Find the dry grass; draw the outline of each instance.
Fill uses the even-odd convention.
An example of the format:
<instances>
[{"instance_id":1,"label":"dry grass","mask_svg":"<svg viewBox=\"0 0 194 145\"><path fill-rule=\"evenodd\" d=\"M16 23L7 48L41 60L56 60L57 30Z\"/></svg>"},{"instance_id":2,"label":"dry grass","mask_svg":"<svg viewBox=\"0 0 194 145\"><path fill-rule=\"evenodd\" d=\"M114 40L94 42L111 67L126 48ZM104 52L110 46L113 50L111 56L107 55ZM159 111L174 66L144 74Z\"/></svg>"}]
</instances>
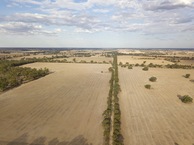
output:
<instances>
[{"instance_id":1,"label":"dry grass","mask_svg":"<svg viewBox=\"0 0 194 145\"><path fill-rule=\"evenodd\" d=\"M75 57L63 58L59 58L54 60L62 60L66 59L68 61L72 61L72 63L74 58L75 58L77 62L81 62L79 61L83 60L87 62L91 62L92 59L94 62L101 62L106 61L107 62L112 61L112 58L111 57L107 57L101 56L95 55L97 56L85 57Z\"/></svg>"},{"instance_id":2,"label":"dry grass","mask_svg":"<svg viewBox=\"0 0 194 145\"><path fill-rule=\"evenodd\" d=\"M183 104L177 96L187 94L194 97L194 93L193 89L194 85L189 79L185 79L182 75L187 73L194 74L194 70L184 70L178 69L174 70L170 69L159 69L152 68L148 71L142 71L141 68L134 67L133 70L127 70L129 69L119 67L119 75L120 83L122 90L120 94L120 100L122 116L122 126L125 144L128 145L174 145L175 142L181 145L192 145L194 142L194 104ZM148 79L152 76L157 76L157 81L151 84L153 89L149 90L144 88L144 84L150 83ZM194 79L193 75L191 79Z\"/></svg>"},{"instance_id":3,"label":"dry grass","mask_svg":"<svg viewBox=\"0 0 194 145\"><path fill-rule=\"evenodd\" d=\"M145 61L146 61L145 65L147 65L151 63L155 64L164 65L168 64L172 64L174 63L161 59L153 59L153 57L145 57L141 56L143 57L137 56L118 56L118 62L126 63L127 62L130 64L134 64L138 63L141 64ZM143 59L145 58L151 58L149 59Z\"/></svg>"},{"instance_id":4,"label":"dry grass","mask_svg":"<svg viewBox=\"0 0 194 145\"><path fill-rule=\"evenodd\" d=\"M82 64L68 64L46 63L35 63L26 65L27 66L35 68L41 68L46 67L55 72L45 77L26 84L2 94L0 97L0 107L1 105L0 114L1 117L0 122L0 144L3 145L9 143L9 145L22 145L13 142L22 142L20 141L31 143L31 142L43 145L44 144L51 143L48 145L56 145L56 142L62 142L61 145L65 144L72 145L78 144L83 145L87 145L87 143L91 143L94 145L102 145L103 139L103 133L101 124L102 120L102 114L106 107L106 98L108 97L110 73L107 72L110 65Z\"/></svg>"}]
</instances>

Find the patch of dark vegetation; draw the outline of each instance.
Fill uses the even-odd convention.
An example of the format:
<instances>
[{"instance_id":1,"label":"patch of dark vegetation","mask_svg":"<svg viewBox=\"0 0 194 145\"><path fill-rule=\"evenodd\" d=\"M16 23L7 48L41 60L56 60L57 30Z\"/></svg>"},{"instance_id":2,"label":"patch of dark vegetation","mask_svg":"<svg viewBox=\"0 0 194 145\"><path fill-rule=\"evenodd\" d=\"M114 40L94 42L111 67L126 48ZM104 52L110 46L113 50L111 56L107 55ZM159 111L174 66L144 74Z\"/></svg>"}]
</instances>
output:
<instances>
[{"instance_id":1,"label":"patch of dark vegetation","mask_svg":"<svg viewBox=\"0 0 194 145\"><path fill-rule=\"evenodd\" d=\"M148 71L150 69L147 67L145 67L141 70Z\"/></svg>"},{"instance_id":2,"label":"patch of dark vegetation","mask_svg":"<svg viewBox=\"0 0 194 145\"><path fill-rule=\"evenodd\" d=\"M151 89L151 85L150 84L146 84L144 87L147 89Z\"/></svg>"},{"instance_id":3,"label":"patch of dark vegetation","mask_svg":"<svg viewBox=\"0 0 194 145\"><path fill-rule=\"evenodd\" d=\"M185 78L189 78L190 76L190 74L186 74L185 77Z\"/></svg>"},{"instance_id":4,"label":"patch of dark vegetation","mask_svg":"<svg viewBox=\"0 0 194 145\"><path fill-rule=\"evenodd\" d=\"M49 70L46 68L42 69L38 69L26 67L20 67L18 66L23 65L28 63L32 63L35 61L23 61L25 60L17 61L11 61L5 60L7 61L0 61L0 91L4 91L18 86L24 83L37 79L46 75L49 74Z\"/></svg>"},{"instance_id":5,"label":"patch of dark vegetation","mask_svg":"<svg viewBox=\"0 0 194 145\"><path fill-rule=\"evenodd\" d=\"M185 96L178 95L177 97L184 103L192 103L193 99L194 98L192 98L188 95L183 95Z\"/></svg>"},{"instance_id":6,"label":"patch of dark vegetation","mask_svg":"<svg viewBox=\"0 0 194 145\"><path fill-rule=\"evenodd\" d=\"M155 82L156 82L157 78L156 77L152 77L148 79L150 80L148 81Z\"/></svg>"}]
</instances>

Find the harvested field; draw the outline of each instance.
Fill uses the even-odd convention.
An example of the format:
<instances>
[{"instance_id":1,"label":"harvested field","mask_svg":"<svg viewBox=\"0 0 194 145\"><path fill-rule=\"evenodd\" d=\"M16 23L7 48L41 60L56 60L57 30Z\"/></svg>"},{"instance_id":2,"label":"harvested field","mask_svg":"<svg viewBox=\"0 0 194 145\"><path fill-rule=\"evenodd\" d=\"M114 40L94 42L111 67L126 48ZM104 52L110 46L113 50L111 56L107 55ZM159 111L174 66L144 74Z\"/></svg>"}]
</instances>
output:
<instances>
[{"instance_id":1,"label":"harvested field","mask_svg":"<svg viewBox=\"0 0 194 145\"><path fill-rule=\"evenodd\" d=\"M122 123L122 128L124 139L125 145L174 145L176 142L180 145L192 145L194 142L194 104L185 104L181 102L177 96L182 95L188 94L194 98L194 83L189 80L194 78L194 70L168 69L150 68L149 71L143 71L139 68L135 67L131 70L124 68L119 67L119 76L121 88L120 99ZM157 81L152 83L147 79L153 76L157 77ZM190 73L192 77L189 79L183 78L185 77L181 76L187 73ZM148 83L152 85L152 89L148 90L143 86Z\"/></svg>"},{"instance_id":2,"label":"harvested field","mask_svg":"<svg viewBox=\"0 0 194 145\"><path fill-rule=\"evenodd\" d=\"M141 57L137 56L139 57L133 56L118 56L118 62L126 63L127 62L130 64L134 64L138 63L141 64L145 61L146 61L145 65L147 65L151 63L155 64L164 65L170 64L174 64L175 63L171 62L161 59L155 59L151 57Z\"/></svg>"},{"instance_id":3,"label":"harvested field","mask_svg":"<svg viewBox=\"0 0 194 145\"><path fill-rule=\"evenodd\" d=\"M39 54L37 55L32 55L19 57L12 58L12 60L19 60L23 58L27 59L28 57L28 59L31 58L45 58L43 57L51 58L51 57L56 55L52 54L54 55L43 55Z\"/></svg>"},{"instance_id":4,"label":"harvested field","mask_svg":"<svg viewBox=\"0 0 194 145\"><path fill-rule=\"evenodd\" d=\"M104 64L100 65L94 64L68 64L46 63L32 63L24 66L36 68L42 68L46 67L54 72L49 75L37 80L30 82L0 95L0 107L1 105L0 114L1 117L0 122L0 145L28 145L24 143L33 143L31 145L73 145L89 145L90 142L93 145L102 145L103 139L103 131L101 123L102 121L102 114L106 107L106 103L109 89L109 84L110 74L108 70L109 65Z\"/></svg>"},{"instance_id":5,"label":"harvested field","mask_svg":"<svg viewBox=\"0 0 194 145\"><path fill-rule=\"evenodd\" d=\"M58 58L54 60L62 60L66 59L68 61L72 61L73 63L73 59L76 59L77 62L81 62L79 61L83 60L87 62L91 62L93 59L93 62L101 62L106 61L107 62L112 61L112 58L111 57L97 56L93 56L89 57L76 57L62 58Z\"/></svg>"},{"instance_id":6,"label":"harvested field","mask_svg":"<svg viewBox=\"0 0 194 145\"><path fill-rule=\"evenodd\" d=\"M180 60L180 63L178 64L185 65L194 65L194 60Z\"/></svg>"}]
</instances>

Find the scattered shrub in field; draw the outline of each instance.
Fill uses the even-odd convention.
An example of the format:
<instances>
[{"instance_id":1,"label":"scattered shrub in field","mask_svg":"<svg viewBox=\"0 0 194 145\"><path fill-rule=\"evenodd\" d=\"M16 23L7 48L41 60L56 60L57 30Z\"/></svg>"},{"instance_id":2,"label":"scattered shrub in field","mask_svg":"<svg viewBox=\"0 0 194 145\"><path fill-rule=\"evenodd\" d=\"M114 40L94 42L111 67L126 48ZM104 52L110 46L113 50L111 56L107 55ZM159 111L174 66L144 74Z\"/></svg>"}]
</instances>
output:
<instances>
[{"instance_id":1,"label":"scattered shrub in field","mask_svg":"<svg viewBox=\"0 0 194 145\"><path fill-rule=\"evenodd\" d=\"M124 68L128 66L126 64L122 64L124 65L121 65L121 67L125 67Z\"/></svg>"},{"instance_id":2,"label":"scattered shrub in field","mask_svg":"<svg viewBox=\"0 0 194 145\"><path fill-rule=\"evenodd\" d=\"M94 61L92 60L89 62L94 63Z\"/></svg>"},{"instance_id":3,"label":"scattered shrub in field","mask_svg":"<svg viewBox=\"0 0 194 145\"><path fill-rule=\"evenodd\" d=\"M122 66L124 64L121 62L119 62L119 65Z\"/></svg>"},{"instance_id":4,"label":"scattered shrub in field","mask_svg":"<svg viewBox=\"0 0 194 145\"><path fill-rule=\"evenodd\" d=\"M111 68L110 66L108 70L110 71L108 72L110 72L114 71L113 70L112 66Z\"/></svg>"},{"instance_id":5,"label":"scattered shrub in field","mask_svg":"<svg viewBox=\"0 0 194 145\"><path fill-rule=\"evenodd\" d=\"M144 67L146 65L143 63L139 66Z\"/></svg>"},{"instance_id":6,"label":"scattered shrub in field","mask_svg":"<svg viewBox=\"0 0 194 145\"><path fill-rule=\"evenodd\" d=\"M150 80L148 81L154 82L158 79L156 77L152 77L148 79Z\"/></svg>"},{"instance_id":7,"label":"scattered shrub in field","mask_svg":"<svg viewBox=\"0 0 194 145\"><path fill-rule=\"evenodd\" d=\"M150 84L146 84L145 87L145 88L150 89L151 89L151 85Z\"/></svg>"},{"instance_id":8,"label":"scattered shrub in field","mask_svg":"<svg viewBox=\"0 0 194 145\"><path fill-rule=\"evenodd\" d=\"M150 69L147 67L145 67L141 70L148 71Z\"/></svg>"},{"instance_id":9,"label":"scattered shrub in field","mask_svg":"<svg viewBox=\"0 0 194 145\"><path fill-rule=\"evenodd\" d=\"M180 99L183 103L188 103L193 101L193 97L192 99L189 95L183 95L185 96L181 96Z\"/></svg>"},{"instance_id":10,"label":"scattered shrub in field","mask_svg":"<svg viewBox=\"0 0 194 145\"><path fill-rule=\"evenodd\" d=\"M129 64L128 69L132 69L134 68L130 65Z\"/></svg>"},{"instance_id":11,"label":"scattered shrub in field","mask_svg":"<svg viewBox=\"0 0 194 145\"><path fill-rule=\"evenodd\" d=\"M73 58L73 62L76 62L76 58Z\"/></svg>"},{"instance_id":12,"label":"scattered shrub in field","mask_svg":"<svg viewBox=\"0 0 194 145\"><path fill-rule=\"evenodd\" d=\"M135 66L139 66L138 62L137 64L136 62Z\"/></svg>"},{"instance_id":13,"label":"scattered shrub in field","mask_svg":"<svg viewBox=\"0 0 194 145\"><path fill-rule=\"evenodd\" d=\"M185 77L185 78L189 78L190 76L190 74L186 74Z\"/></svg>"}]
</instances>

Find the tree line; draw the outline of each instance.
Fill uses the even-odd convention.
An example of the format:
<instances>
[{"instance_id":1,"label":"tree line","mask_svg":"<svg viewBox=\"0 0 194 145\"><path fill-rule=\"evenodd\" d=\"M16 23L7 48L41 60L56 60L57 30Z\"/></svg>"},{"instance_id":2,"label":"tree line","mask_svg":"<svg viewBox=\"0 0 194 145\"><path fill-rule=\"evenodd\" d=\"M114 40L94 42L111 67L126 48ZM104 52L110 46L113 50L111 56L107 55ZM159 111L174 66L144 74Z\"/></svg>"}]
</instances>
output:
<instances>
[{"instance_id":1,"label":"tree line","mask_svg":"<svg viewBox=\"0 0 194 145\"><path fill-rule=\"evenodd\" d=\"M22 84L23 83L37 79L46 75L49 74L49 69L46 68L42 69L38 69L26 67L19 67L19 66L30 63L32 63L35 61L22 60L16 61L18 60L7 61L9 60L2 60L4 61L0 61L0 91L4 91L18 86Z\"/></svg>"},{"instance_id":2,"label":"tree line","mask_svg":"<svg viewBox=\"0 0 194 145\"><path fill-rule=\"evenodd\" d=\"M118 95L121 90L120 88L118 74L118 70L117 57L116 52L113 57L113 62L112 67L108 68L111 73L111 78L109 82L110 83L110 87L109 94L107 100L107 107L103 114L103 122L102 122L104 130L104 145L108 145L110 144L111 136L111 130L113 131L112 138L112 144L115 145L123 145L123 137L121 133L121 114Z\"/></svg>"}]
</instances>

